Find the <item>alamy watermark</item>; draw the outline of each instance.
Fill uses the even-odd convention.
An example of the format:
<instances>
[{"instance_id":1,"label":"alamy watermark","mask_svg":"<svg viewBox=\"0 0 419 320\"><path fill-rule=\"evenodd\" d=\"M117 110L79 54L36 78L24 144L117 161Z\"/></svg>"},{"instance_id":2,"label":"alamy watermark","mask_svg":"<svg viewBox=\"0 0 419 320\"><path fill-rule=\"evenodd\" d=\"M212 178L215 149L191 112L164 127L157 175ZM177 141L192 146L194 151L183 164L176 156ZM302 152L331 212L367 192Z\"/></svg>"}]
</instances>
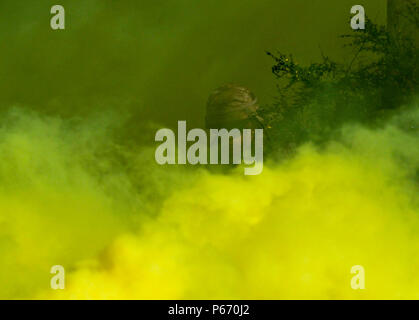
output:
<instances>
[{"instance_id":1,"label":"alamy watermark","mask_svg":"<svg viewBox=\"0 0 419 320\"><path fill-rule=\"evenodd\" d=\"M351 281L351 285L352 289L357 290L362 289L360 290L364 290L365 288L365 269L363 266L359 265L356 265L351 268L351 274L355 274L356 275L352 277Z\"/></svg>"},{"instance_id":2,"label":"alamy watermark","mask_svg":"<svg viewBox=\"0 0 419 320\"><path fill-rule=\"evenodd\" d=\"M55 265L51 267L50 273L55 275L51 278L50 283L51 289L56 290L61 289L61 290L65 289L65 270L63 266L59 265Z\"/></svg>"},{"instance_id":3,"label":"alamy watermark","mask_svg":"<svg viewBox=\"0 0 419 320\"><path fill-rule=\"evenodd\" d=\"M219 159L221 155L221 164L229 164L232 156L232 164L244 164L252 167L244 167L244 175L259 175L263 170L263 129L243 129L242 132L238 129L209 129L209 144L207 132L202 129L196 128L187 132L186 125L186 121L178 121L178 133L177 140L174 131L166 128L158 130L155 136L155 141L162 142L157 148L155 152L155 158L157 163L161 165L185 164L188 163L194 165L199 164L203 165L208 164L208 143L209 145L209 164L213 165L220 164ZM187 142L194 142L194 143L187 148ZM232 146L232 153L229 150ZM176 159L176 149L177 151L177 162ZM254 149L254 155L253 154L252 149ZM254 148L252 146L254 141Z\"/></svg>"}]
</instances>

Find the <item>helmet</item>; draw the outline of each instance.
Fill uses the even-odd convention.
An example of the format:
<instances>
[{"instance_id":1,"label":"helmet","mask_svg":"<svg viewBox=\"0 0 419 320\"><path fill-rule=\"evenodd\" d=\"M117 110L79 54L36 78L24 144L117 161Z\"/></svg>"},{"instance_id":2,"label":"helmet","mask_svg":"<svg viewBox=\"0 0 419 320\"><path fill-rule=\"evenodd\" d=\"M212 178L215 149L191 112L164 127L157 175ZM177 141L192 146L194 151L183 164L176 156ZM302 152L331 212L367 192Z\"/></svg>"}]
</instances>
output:
<instances>
[{"instance_id":1,"label":"helmet","mask_svg":"<svg viewBox=\"0 0 419 320\"><path fill-rule=\"evenodd\" d=\"M206 129L219 129L223 128L230 129L236 128L241 129L250 129L263 128L262 119L256 114L259 107L256 96L247 88L233 84L226 84L213 91L210 96L207 103L206 124Z\"/></svg>"}]
</instances>

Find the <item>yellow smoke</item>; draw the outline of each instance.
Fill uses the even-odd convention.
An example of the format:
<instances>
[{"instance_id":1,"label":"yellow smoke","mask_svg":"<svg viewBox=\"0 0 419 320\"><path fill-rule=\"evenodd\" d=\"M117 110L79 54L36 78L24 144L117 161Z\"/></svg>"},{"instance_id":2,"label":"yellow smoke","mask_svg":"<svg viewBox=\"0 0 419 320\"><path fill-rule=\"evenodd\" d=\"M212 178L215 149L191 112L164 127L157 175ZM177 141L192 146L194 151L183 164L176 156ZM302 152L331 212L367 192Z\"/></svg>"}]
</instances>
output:
<instances>
[{"instance_id":1,"label":"yellow smoke","mask_svg":"<svg viewBox=\"0 0 419 320\"><path fill-rule=\"evenodd\" d=\"M411 121L419 120L419 112L410 112L394 120L384 128L372 130L352 126L343 130L342 138L320 150L310 144L303 146L295 157L279 163L268 163L260 176L245 177L241 167L226 175L189 167L160 167L153 163L152 152L127 151L122 164L108 156L121 152L109 141L109 134L99 125L89 124L76 130L67 128L64 121L18 116L15 122L0 133L0 254L5 258L0 267L0 297L7 298L114 299L336 299L419 298L419 215L417 170L419 163L418 133ZM66 267L66 290L51 291L49 269L54 263ZM365 267L366 290L352 290L350 270L355 264Z\"/></svg>"}]
</instances>

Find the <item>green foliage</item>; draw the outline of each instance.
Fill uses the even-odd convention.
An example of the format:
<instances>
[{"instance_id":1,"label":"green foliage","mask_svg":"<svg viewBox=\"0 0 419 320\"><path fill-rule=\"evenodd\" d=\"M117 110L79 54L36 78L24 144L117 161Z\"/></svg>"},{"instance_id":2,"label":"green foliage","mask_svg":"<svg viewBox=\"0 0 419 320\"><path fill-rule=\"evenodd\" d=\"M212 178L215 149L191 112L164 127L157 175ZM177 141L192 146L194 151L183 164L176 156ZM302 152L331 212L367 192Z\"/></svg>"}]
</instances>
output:
<instances>
[{"instance_id":1,"label":"green foliage","mask_svg":"<svg viewBox=\"0 0 419 320\"><path fill-rule=\"evenodd\" d=\"M365 30L357 30L348 35L342 35L341 38L348 40L347 46L356 51L352 60L347 63L337 63L324 55L321 62L303 66L297 63L292 55L267 53L274 61L272 72L278 80L278 98L274 104L263 108L260 112L270 130L270 140L274 142L274 146L290 152L296 146L308 140L321 143L329 138L342 125L349 122L356 122L372 125L387 117L409 101L418 91L418 61L417 42L401 32L391 32L367 19ZM410 17L413 27L418 28L418 8L413 3L406 14Z\"/></svg>"}]
</instances>

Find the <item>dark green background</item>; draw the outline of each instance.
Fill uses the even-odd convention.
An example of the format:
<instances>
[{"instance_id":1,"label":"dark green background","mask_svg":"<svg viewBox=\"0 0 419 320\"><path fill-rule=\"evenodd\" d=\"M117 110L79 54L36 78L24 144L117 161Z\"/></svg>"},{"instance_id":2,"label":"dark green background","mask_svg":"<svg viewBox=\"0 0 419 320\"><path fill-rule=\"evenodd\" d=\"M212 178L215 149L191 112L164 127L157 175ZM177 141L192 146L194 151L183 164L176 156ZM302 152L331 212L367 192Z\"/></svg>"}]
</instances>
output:
<instances>
[{"instance_id":1,"label":"dark green background","mask_svg":"<svg viewBox=\"0 0 419 320\"><path fill-rule=\"evenodd\" d=\"M113 1L109 0L17 1L0 1L0 106L4 110L16 105L53 115L86 117L91 114L109 110L128 116L133 122L174 126L177 120L185 119L193 126L203 126L206 99L212 89L226 82L233 82L247 86L255 92L262 104L270 103L275 95L275 82L270 70L272 61L264 52L279 50L293 53L297 61L307 63L319 59L321 51L339 60L351 58L352 52L343 50L338 35L349 32L350 8L356 4L364 5L368 16L383 24L386 16L386 0L355 1L343 0L159 0L148 1L138 0ZM62 4L66 10L66 31L53 31L50 27L50 7L56 4Z\"/></svg>"}]
</instances>

